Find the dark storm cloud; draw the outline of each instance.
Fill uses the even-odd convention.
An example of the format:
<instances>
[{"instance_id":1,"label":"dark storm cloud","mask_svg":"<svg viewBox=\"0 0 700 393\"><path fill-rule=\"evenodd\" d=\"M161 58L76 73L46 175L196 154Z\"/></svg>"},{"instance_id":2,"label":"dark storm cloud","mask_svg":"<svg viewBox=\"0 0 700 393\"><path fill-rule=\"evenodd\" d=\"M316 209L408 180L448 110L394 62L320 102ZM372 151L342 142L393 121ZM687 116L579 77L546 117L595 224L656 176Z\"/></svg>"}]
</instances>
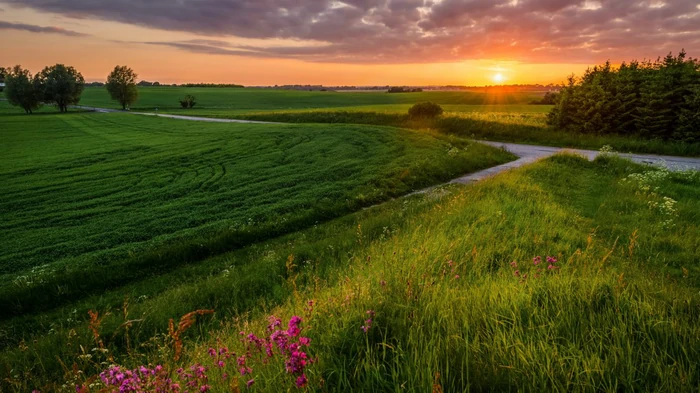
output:
<instances>
[{"instance_id":1,"label":"dark storm cloud","mask_svg":"<svg viewBox=\"0 0 700 393\"><path fill-rule=\"evenodd\" d=\"M43 33L58 34L66 36L81 37L89 36L89 35L72 31L57 27L53 27L49 26L48 27L40 26L18 23L13 23L2 21L0 21L0 30L18 30L31 32L38 33Z\"/></svg>"},{"instance_id":2,"label":"dark storm cloud","mask_svg":"<svg viewBox=\"0 0 700 393\"><path fill-rule=\"evenodd\" d=\"M323 0L116 0L101 2L93 0L0 0L14 7L25 7L78 18L95 18L166 30L188 32L214 38L177 42L147 42L152 45L164 45L192 52L224 55L297 58L311 61L377 63L445 62L485 58L508 59L532 62L585 62L648 57L685 48L692 54L700 53L700 0L350 0L339 1ZM301 45L281 46L235 47L222 40L226 37L267 39L274 38L299 40Z\"/></svg>"}]
</instances>

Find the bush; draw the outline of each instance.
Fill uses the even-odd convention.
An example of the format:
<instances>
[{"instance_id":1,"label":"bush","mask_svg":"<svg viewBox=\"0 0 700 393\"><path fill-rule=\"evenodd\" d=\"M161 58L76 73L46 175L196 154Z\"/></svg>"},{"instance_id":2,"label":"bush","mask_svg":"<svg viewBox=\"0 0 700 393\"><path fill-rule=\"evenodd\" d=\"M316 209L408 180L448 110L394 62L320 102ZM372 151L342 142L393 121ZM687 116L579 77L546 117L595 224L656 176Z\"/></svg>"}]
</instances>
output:
<instances>
[{"instance_id":1,"label":"bush","mask_svg":"<svg viewBox=\"0 0 700 393\"><path fill-rule=\"evenodd\" d=\"M182 108L190 109L194 107L196 104L196 99L195 97L191 95L187 95L184 99L179 100L180 104Z\"/></svg>"},{"instance_id":2,"label":"bush","mask_svg":"<svg viewBox=\"0 0 700 393\"><path fill-rule=\"evenodd\" d=\"M432 102L421 102L423 103L418 103L409 109L408 113L411 118L435 118L443 114L443 110L440 105Z\"/></svg>"}]
</instances>

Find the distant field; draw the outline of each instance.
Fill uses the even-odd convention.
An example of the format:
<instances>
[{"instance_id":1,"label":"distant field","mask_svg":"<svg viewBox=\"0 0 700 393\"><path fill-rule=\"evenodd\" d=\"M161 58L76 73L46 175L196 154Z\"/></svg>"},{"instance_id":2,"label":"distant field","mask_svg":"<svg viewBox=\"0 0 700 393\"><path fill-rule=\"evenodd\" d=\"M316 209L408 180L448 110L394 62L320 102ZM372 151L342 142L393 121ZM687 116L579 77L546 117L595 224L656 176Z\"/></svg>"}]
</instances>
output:
<instances>
[{"instance_id":1,"label":"distant field","mask_svg":"<svg viewBox=\"0 0 700 393\"><path fill-rule=\"evenodd\" d=\"M524 105L541 96L533 93L490 93L450 91L390 94L385 92L367 93L312 92L304 91L222 88L193 88L150 87L139 89L139 101L131 107L135 110L165 110L180 109L178 99L190 94L197 98L197 105L191 112L220 109L243 111L257 111L334 108L386 106L386 110L406 109L414 103L424 101L433 101L441 105L451 106L452 110L461 111L459 106ZM119 109L117 102L110 100L105 88L86 88L81 101L81 105L102 107ZM468 111L479 110L475 107L466 109Z\"/></svg>"},{"instance_id":2,"label":"distant field","mask_svg":"<svg viewBox=\"0 0 700 393\"><path fill-rule=\"evenodd\" d=\"M260 125L200 123L124 114L89 114L6 116L1 117L0 174L0 298L6 302L16 290L32 292L45 279L71 278L66 270L84 273L87 265L96 268L95 281L129 280L139 269L103 276L103 270L114 261L128 260L136 254L145 271L155 268L156 262L167 265L198 258L313 224L470 171L508 161L510 154L458 139L393 128L353 125ZM3 308L0 317L36 307L43 308L61 296L48 295L52 291L37 291L45 301L34 303L26 293L11 307ZM67 292L90 291L84 278Z\"/></svg>"}]
</instances>

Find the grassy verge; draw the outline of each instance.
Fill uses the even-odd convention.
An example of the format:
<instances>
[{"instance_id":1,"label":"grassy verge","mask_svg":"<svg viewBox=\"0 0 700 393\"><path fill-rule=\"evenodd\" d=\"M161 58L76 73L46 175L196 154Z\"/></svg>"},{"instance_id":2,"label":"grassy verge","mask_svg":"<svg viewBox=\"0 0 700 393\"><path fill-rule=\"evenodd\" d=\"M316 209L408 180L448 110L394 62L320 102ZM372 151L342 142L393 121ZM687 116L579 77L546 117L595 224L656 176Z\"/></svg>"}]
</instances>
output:
<instances>
[{"instance_id":1,"label":"grassy verge","mask_svg":"<svg viewBox=\"0 0 700 393\"><path fill-rule=\"evenodd\" d=\"M97 297L90 302L100 313L92 325L100 336L96 339L82 315L53 315L50 333L40 337L28 337L20 348L7 348L0 356L8 392L43 387L47 392L66 381L82 383L112 362L128 366L161 364L169 370L199 362L210 368L208 383L218 393L254 379L254 391L282 391L295 382L277 354L264 363L253 353L246 362L253 374L235 377L238 368L233 357L223 368L230 376L224 383L207 352L207 347L226 347L240 355L246 353L239 330L263 336L269 313L287 320L294 314L303 316L303 335L312 339L306 351L317 361L307 367L308 389L315 391L382 390L432 391L436 384L444 391L484 390L553 391L694 391L700 383L696 360L700 354L700 332L696 322L700 314L698 250L695 240L700 236L700 180L696 174L679 174L650 170L610 156L591 162L571 156L558 156L468 187L454 187L393 202L208 261L174 271L171 289L140 298L137 286L121 308L102 308ZM177 318L194 309L216 309L216 315L202 317L186 332L184 357L175 362L172 338L155 333L166 331L168 318ZM546 255L558 259L548 270ZM537 255L545 260L537 266L532 261ZM73 361L83 374L71 372Z\"/></svg>"}]
</instances>

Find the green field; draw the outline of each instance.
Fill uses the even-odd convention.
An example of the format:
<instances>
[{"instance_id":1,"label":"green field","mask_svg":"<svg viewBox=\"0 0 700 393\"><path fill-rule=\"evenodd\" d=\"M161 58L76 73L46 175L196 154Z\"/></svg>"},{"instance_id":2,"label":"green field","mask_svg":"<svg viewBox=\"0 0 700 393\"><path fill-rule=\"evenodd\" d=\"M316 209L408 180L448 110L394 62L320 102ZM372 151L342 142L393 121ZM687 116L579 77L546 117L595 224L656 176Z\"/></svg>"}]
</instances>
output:
<instances>
[{"instance_id":1,"label":"green field","mask_svg":"<svg viewBox=\"0 0 700 393\"><path fill-rule=\"evenodd\" d=\"M450 185L398 199L415 190L514 159L509 153L473 142L472 138L593 148L609 143L619 150L698 155L700 146L561 132L545 126L547 106L525 105L527 95L503 95L498 102L489 94L445 92L411 94L299 92L239 89L147 88L135 110L279 122L284 124L241 124L198 122L116 113L75 112L61 115L46 106L30 117L0 101L0 320L0 392L108 392L97 374L115 365L129 368L162 366L161 376L203 392L243 391L252 380L250 391L348 391L691 392L700 389L700 265L700 172L674 172L634 164L607 153L593 162L575 156L559 155L469 186ZM310 362L305 366L306 388L294 387L301 373L288 371L292 352L273 348L270 357L241 331L270 339L269 316L281 317L283 328L293 315L300 316ZM405 113L414 101L429 99L439 102L448 112L436 120L412 120ZM86 89L82 105L113 107L103 89ZM177 108L177 95L196 94L202 106L187 111ZM195 370L201 364L207 368L195 383L175 370ZM195 310L214 310L192 320L180 318ZM208 348L228 348L236 357L225 358Z\"/></svg>"},{"instance_id":2,"label":"green field","mask_svg":"<svg viewBox=\"0 0 700 393\"><path fill-rule=\"evenodd\" d=\"M301 91L262 89L210 88L149 87L139 89L139 101L132 106L132 110L165 110L180 109L178 99L190 94L197 98L197 105L192 111L221 109L247 111L362 107L385 107L390 108L405 107L423 101L433 101L441 105L450 105L455 110L462 106L474 107L497 105L524 105L542 95L534 93L488 93L464 91L438 91L434 92L390 94L385 92L341 92ZM109 97L104 88L86 88L81 99L81 105L120 109Z\"/></svg>"},{"instance_id":3,"label":"green field","mask_svg":"<svg viewBox=\"0 0 700 393\"><path fill-rule=\"evenodd\" d=\"M441 133L476 139L597 150L607 145L620 152L661 154L683 156L700 156L700 143L686 143L643 139L638 137L609 134L582 133L559 130L547 125L547 114L553 107L546 105L527 105L542 94L459 91L443 91L391 94L383 92L359 93L319 92L221 88L140 88L140 99L131 109L142 111L175 114L184 114L193 116L296 123L337 123L379 125L424 130L436 130ZM407 115L408 108L419 101L434 101L442 106L446 113L439 119L426 121L411 121ZM118 108L103 88L88 88L83 95L81 105L111 108ZM198 104L192 109L180 109L178 99L188 94L196 95Z\"/></svg>"},{"instance_id":4,"label":"green field","mask_svg":"<svg viewBox=\"0 0 700 393\"><path fill-rule=\"evenodd\" d=\"M590 162L578 157L558 156L471 186L455 186L389 203L190 266L184 266L125 287L119 307L103 300L115 294L96 296L45 317L37 323L50 333L40 338L24 333L28 349L9 347L0 356L0 362L16 374L5 382L19 391L50 386L49 381L79 383L113 363L129 367L163 365L167 371L197 363L210 367L208 384L217 392L226 392L231 381L241 386L254 377L256 391L285 391L294 381L285 375L279 356L263 363L254 356L249 361L252 375L223 381L206 350L225 346L239 354L246 352L237 334L242 331L263 335L271 313L286 321L293 315L303 316L303 334L312 339L307 351L318 360L307 368L310 391L384 391L389 390L430 391L436 383L445 391L664 391L691 392L700 385L699 358L700 272L696 240L700 237L700 178L696 172L675 174L639 166L612 157ZM184 338L184 356L175 362L172 341L165 336L168 318L177 318L195 309L215 309L216 315L200 317ZM107 351L89 349L99 347L86 321L88 308L100 312L99 339ZM554 256L558 261L553 270L532 263L535 256ZM84 374L63 373L60 363L75 364ZM367 334L362 331L369 309L376 313ZM231 376L238 372L232 358L227 369ZM169 285L155 291L163 278Z\"/></svg>"}]
</instances>

